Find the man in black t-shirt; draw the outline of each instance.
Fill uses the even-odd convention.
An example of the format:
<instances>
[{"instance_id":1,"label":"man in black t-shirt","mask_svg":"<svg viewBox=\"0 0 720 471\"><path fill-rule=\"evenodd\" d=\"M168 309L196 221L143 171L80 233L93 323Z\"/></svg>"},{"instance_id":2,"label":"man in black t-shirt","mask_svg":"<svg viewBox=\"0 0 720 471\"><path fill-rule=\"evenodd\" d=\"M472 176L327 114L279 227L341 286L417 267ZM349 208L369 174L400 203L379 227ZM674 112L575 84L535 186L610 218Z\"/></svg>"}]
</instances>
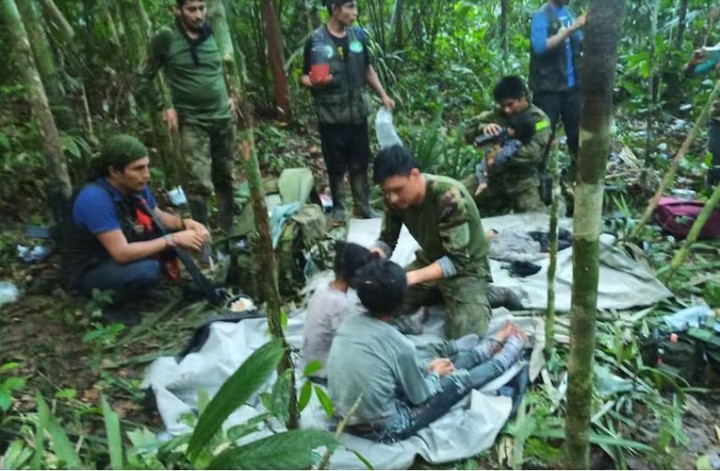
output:
<instances>
[{"instance_id":1,"label":"man in black t-shirt","mask_svg":"<svg viewBox=\"0 0 720 471\"><path fill-rule=\"evenodd\" d=\"M345 218L342 197L340 190L345 173L349 172L354 206L353 215L362 218L374 217L369 205L369 186L367 170L370 159L367 118L370 111L368 97L365 92L366 85L370 86L380 98L387 109L394 108L394 102L385 92L370 62L367 35L361 28L352 26L358 15L356 2L345 0L327 0L327 7L330 14L329 21L314 32L305 44L303 75L300 80L301 85L311 90L315 101L323 153L328 172L329 182L333 200L333 222L342 223ZM317 70L325 70L317 75L314 66L319 66Z\"/></svg>"}]
</instances>

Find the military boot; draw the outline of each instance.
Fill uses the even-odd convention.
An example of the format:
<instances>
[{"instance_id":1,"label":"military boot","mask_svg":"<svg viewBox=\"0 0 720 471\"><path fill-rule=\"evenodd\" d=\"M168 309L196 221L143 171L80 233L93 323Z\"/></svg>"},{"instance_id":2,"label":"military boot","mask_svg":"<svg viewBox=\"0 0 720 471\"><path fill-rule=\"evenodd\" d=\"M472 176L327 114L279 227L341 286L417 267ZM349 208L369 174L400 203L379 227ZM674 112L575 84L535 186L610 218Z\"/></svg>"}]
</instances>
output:
<instances>
[{"instance_id":1,"label":"military boot","mask_svg":"<svg viewBox=\"0 0 720 471\"><path fill-rule=\"evenodd\" d=\"M517 295L509 289L504 287L500 287L493 285L488 285L487 293L487 297L490 304L491 308L504 307L510 311L521 310L523 309L523 305Z\"/></svg>"},{"instance_id":2,"label":"military boot","mask_svg":"<svg viewBox=\"0 0 720 471\"><path fill-rule=\"evenodd\" d=\"M218 225L220 229L226 236L230 236L234 235L234 197L232 189L230 188L226 190L216 190L216 199L218 207Z\"/></svg>"},{"instance_id":3,"label":"military boot","mask_svg":"<svg viewBox=\"0 0 720 471\"><path fill-rule=\"evenodd\" d=\"M207 203L205 199L206 198L195 196L188 198L188 205L193 219L202 224L209 230L209 221ZM211 248L210 242L207 242L202 249L199 256L199 261L201 265L208 266L210 262Z\"/></svg>"},{"instance_id":4,"label":"military boot","mask_svg":"<svg viewBox=\"0 0 720 471\"><path fill-rule=\"evenodd\" d=\"M350 175L350 183L353 200L353 216L360 219L368 219L381 217L381 214L373 210L369 204L369 198L370 188L366 172L359 172Z\"/></svg>"},{"instance_id":5,"label":"military boot","mask_svg":"<svg viewBox=\"0 0 720 471\"><path fill-rule=\"evenodd\" d=\"M334 173L329 175L329 184L333 203L333 207L331 215L331 225L340 225L344 224L345 220L344 204L342 198L341 189L344 178L344 174Z\"/></svg>"}]
</instances>

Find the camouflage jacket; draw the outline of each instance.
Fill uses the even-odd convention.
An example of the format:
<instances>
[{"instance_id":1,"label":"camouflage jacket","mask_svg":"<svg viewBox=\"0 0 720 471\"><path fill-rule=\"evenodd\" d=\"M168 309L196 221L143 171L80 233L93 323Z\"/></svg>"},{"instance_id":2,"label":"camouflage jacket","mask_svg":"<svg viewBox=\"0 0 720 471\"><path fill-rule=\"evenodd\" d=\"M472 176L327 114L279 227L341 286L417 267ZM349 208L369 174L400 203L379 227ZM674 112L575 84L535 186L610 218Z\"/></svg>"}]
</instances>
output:
<instances>
[{"instance_id":1,"label":"camouflage jacket","mask_svg":"<svg viewBox=\"0 0 720 471\"><path fill-rule=\"evenodd\" d=\"M465 275L478 276L488 281L491 279L488 257L489 247L479 212L469 192L460 182L444 176L424 174L427 182L426 196L419 205L401 210L386 202L381 234L377 245L390 252L396 247L401 228L404 223L421 248L416 255L419 262L427 265L447 256L454 266L459 276Z\"/></svg>"},{"instance_id":2,"label":"camouflage jacket","mask_svg":"<svg viewBox=\"0 0 720 471\"><path fill-rule=\"evenodd\" d=\"M531 114L536 124L536 129L535 133L529 142L521 146L515 154L510 158L502 169L493 175L493 180L502 184L510 184L528 179L537 179L538 170L550 139L551 132L549 118L540 108L531 104L526 112ZM487 111L472 119L465 131L466 142L472 143L476 136L482 133L482 129L486 124L495 123L503 127L507 126L508 118L497 109L492 111Z\"/></svg>"}]
</instances>

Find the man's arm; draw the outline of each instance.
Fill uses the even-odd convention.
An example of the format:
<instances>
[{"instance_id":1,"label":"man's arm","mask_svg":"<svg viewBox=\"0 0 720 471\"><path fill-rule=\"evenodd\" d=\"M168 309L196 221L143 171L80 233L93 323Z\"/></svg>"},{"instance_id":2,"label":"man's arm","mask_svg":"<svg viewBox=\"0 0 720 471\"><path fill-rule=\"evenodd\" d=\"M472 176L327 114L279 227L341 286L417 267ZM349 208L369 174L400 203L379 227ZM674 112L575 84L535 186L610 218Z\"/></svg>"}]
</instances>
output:
<instances>
[{"instance_id":1,"label":"man's arm","mask_svg":"<svg viewBox=\"0 0 720 471\"><path fill-rule=\"evenodd\" d=\"M394 108L394 102L387 94L381 84L378 76L372 65L369 65L366 74L365 78L367 83L380 98L383 104L386 109L390 109Z\"/></svg>"},{"instance_id":2,"label":"man's arm","mask_svg":"<svg viewBox=\"0 0 720 471\"><path fill-rule=\"evenodd\" d=\"M378 240L370 250L374 249L382 251L382 255L387 258L390 258L397 244L403 223L402 218L388 203L386 203L384 212L381 232Z\"/></svg>"},{"instance_id":3,"label":"man's arm","mask_svg":"<svg viewBox=\"0 0 720 471\"><path fill-rule=\"evenodd\" d=\"M464 131L464 137L467 144L472 144L477 136L482 133L485 127L490 124L498 124L499 119L495 111L486 111L477 116L473 117L465 128Z\"/></svg>"},{"instance_id":4,"label":"man's arm","mask_svg":"<svg viewBox=\"0 0 720 471\"><path fill-rule=\"evenodd\" d=\"M185 249L197 251L201 250L207 239L203 234L195 231L187 230L168 235L170 236L145 241L129 243L120 228L97 234L98 239L111 256L116 263L125 264L155 256L170 248L175 246Z\"/></svg>"},{"instance_id":5,"label":"man's arm","mask_svg":"<svg viewBox=\"0 0 720 471\"><path fill-rule=\"evenodd\" d=\"M556 34L550 37L547 36L548 22L547 15L543 12L538 12L533 17L531 21L531 46L535 54L542 55L554 49L563 43L574 33L578 32L585 25L586 19L586 15L582 15L575 20L569 27L560 29Z\"/></svg>"},{"instance_id":6,"label":"man's arm","mask_svg":"<svg viewBox=\"0 0 720 471\"><path fill-rule=\"evenodd\" d=\"M522 165L527 165L538 164L541 160L544 153L549 143L550 137L550 129L549 122L544 119L537 122L535 135L526 143L521 146L515 153L512 158L513 164Z\"/></svg>"},{"instance_id":7,"label":"man's arm","mask_svg":"<svg viewBox=\"0 0 720 471\"><path fill-rule=\"evenodd\" d=\"M171 39L171 32L166 29L162 29L153 38L148 46L146 57L144 59L137 74L137 83L140 96L144 98L156 111L163 111L169 108L155 82L155 78L161 67L164 65L166 52L169 48L169 43Z\"/></svg>"}]
</instances>

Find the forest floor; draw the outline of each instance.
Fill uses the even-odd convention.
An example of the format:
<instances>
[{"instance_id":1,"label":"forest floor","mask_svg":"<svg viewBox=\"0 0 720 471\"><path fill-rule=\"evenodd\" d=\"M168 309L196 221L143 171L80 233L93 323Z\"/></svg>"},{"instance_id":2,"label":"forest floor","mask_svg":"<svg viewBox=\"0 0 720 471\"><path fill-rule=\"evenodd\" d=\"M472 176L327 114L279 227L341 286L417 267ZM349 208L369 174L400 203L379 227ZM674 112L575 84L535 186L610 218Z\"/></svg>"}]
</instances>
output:
<instances>
[{"instance_id":1,"label":"forest floor","mask_svg":"<svg viewBox=\"0 0 720 471\"><path fill-rule=\"evenodd\" d=\"M99 406L101 394L106 396L126 428L146 427L155 432L162 430L161 418L139 387L148 364L159 356L174 355L180 352L196 328L208 318L209 307L202 302L184 303L179 295L148 300L142 325L123 329L101 325L97 316L97 302L72 298L62 290L56 280L59 259L56 255L40 265L26 264L15 255L15 245L26 243L23 224L17 222L4 227L0 240L0 281L12 281L23 288L19 302L0 307L0 365L16 361L19 365L11 375L28 378L21 391L14 393L13 414L18 417L36 409L35 390L51 399L57 415L88 438L102 427L102 416L92 413ZM701 456L716 456L720 449L720 401L715 398L715 389L686 389L680 393L684 399L678 427L664 443L661 438L666 419L639 407L627 419L635 423L633 435L624 437L656 446L676 447L674 468L695 469ZM689 260L680 276L684 280L674 280L671 284L680 299L699 301L703 293L701 277L713 278L720 261L720 242L707 243ZM288 140L284 136L270 139L275 147L267 151L274 155L283 155L283 162L264 169L267 174L289 166L310 166L320 181L324 178L317 143L302 136ZM498 446L474 459L448 465L457 468L482 468L501 469L508 466ZM677 247L676 242L658 239L650 260L656 268L667 261ZM626 465L632 469L654 468L659 465L650 454L634 454L629 452L625 455ZM613 468L618 466L597 446L593 454L593 468ZM539 459L525 462L532 467L553 467L553 460L543 461ZM37 208L18 208L12 219L18 221L17 214L32 214ZM662 392L664 398L672 402L673 392ZM436 467L417 462L418 468ZM542 385L536 385L535 390L543 390ZM169 304L166 299L177 299Z\"/></svg>"}]
</instances>

